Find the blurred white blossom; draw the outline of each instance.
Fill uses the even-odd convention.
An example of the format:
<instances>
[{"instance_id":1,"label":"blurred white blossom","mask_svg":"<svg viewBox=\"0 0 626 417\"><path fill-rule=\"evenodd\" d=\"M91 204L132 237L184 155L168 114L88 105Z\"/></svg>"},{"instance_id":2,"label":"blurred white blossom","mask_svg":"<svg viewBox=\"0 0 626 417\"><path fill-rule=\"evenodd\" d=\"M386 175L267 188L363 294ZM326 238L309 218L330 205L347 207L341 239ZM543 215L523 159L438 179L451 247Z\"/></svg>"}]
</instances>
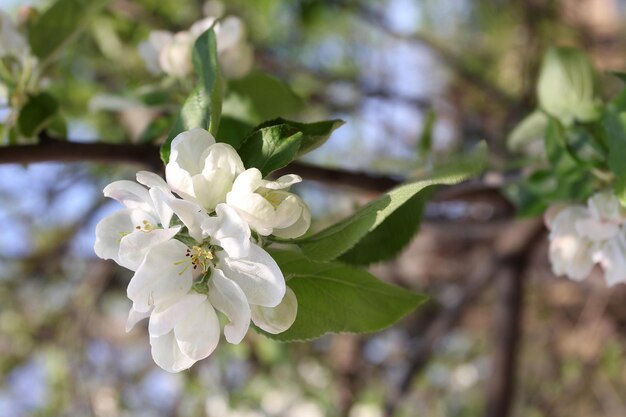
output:
<instances>
[{"instance_id":1,"label":"blurred white blossom","mask_svg":"<svg viewBox=\"0 0 626 417\"><path fill-rule=\"evenodd\" d=\"M29 46L25 36L21 34L9 15L7 13L0 9L0 58L7 56L11 56L18 57L26 55L29 53Z\"/></svg>"},{"instance_id":2,"label":"blurred white blossom","mask_svg":"<svg viewBox=\"0 0 626 417\"><path fill-rule=\"evenodd\" d=\"M550 230L550 259L554 273L558 275L565 275L572 279L581 280L588 276L595 264L599 264L603 269L606 282L609 286L626 281L626 210L621 205L612 191L603 191L593 195L588 199L587 206L579 205L555 205L548 210L545 217L547 226Z\"/></svg>"},{"instance_id":3,"label":"blurred white blossom","mask_svg":"<svg viewBox=\"0 0 626 417\"><path fill-rule=\"evenodd\" d=\"M245 75L251 70L253 63L253 50L247 39L247 30L242 20L234 16L228 16L216 22L216 17L209 16L191 25L190 30L174 33L160 30L151 32L147 40L140 43L138 51L148 70L154 74L164 73L175 78L183 78L190 74L192 67L192 54L193 46L197 38L213 25L216 34L218 58L225 78L239 78Z\"/></svg>"}]
</instances>

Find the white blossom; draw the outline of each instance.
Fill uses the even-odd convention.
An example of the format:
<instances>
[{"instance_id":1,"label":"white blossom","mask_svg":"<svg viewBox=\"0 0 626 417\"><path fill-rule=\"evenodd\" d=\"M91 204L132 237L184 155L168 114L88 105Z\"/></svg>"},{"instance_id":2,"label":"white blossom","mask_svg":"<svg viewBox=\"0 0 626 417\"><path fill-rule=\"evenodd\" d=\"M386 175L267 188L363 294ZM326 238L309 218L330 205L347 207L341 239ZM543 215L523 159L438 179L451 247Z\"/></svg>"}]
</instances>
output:
<instances>
[{"instance_id":1,"label":"white blossom","mask_svg":"<svg viewBox=\"0 0 626 417\"><path fill-rule=\"evenodd\" d=\"M279 237L288 238L294 238L302 235L309 229L311 218L310 211L300 197L287 191L290 186L301 181L300 177L292 174L283 176L274 181L264 180L260 171L255 168L250 168L238 176L233 183L232 190L227 194L226 199L227 204L234 208L249 225L261 235L265 236L272 234Z\"/></svg>"},{"instance_id":2,"label":"white blossom","mask_svg":"<svg viewBox=\"0 0 626 417\"><path fill-rule=\"evenodd\" d=\"M266 251L250 241L250 229L234 210L225 204L219 204L211 217L199 205L162 192L162 197L169 204L176 215L185 225L192 240L186 244L174 239L152 246L130 282L127 293L133 302L129 322L135 322L134 318L150 314L149 330L154 361L166 371L176 372L189 367L212 352L218 343L220 330L214 310L224 313L229 322L224 328L224 336L229 343L240 343L248 330L251 320L269 332L283 331L294 322L298 304L292 294L287 293L285 280L279 267Z\"/></svg>"},{"instance_id":3,"label":"white blossom","mask_svg":"<svg viewBox=\"0 0 626 417\"><path fill-rule=\"evenodd\" d=\"M29 50L29 46L25 36L20 33L10 17L7 13L0 9L0 58L9 55L17 57L27 55Z\"/></svg>"},{"instance_id":4,"label":"white blossom","mask_svg":"<svg viewBox=\"0 0 626 417\"><path fill-rule=\"evenodd\" d=\"M550 259L553 271L557 275L566 275L571 278L577 280L581 280L588 276L593 267L593 263L591 251L591 242L586 238L580 235L577 229L576 225L578 221L587 218L587 211L584 206L572 206L563 209L559 212L549 226L551 228L549 237L550 241L549 252Z\"/></svg>"},{"instance_id":5,"label":"white blossom","mask_svg":"<svg viewBox=\"0 0 626 417\"><path fill-rule=\"evenodd\" d=\"M162 193L156 188L149 190L143 186L131 181L123 180L111 183L104 190L104 195L117 200L127 208L111 214L98 223L96 227L96 238L94 250L97 255L104 259L111 259L120 265L131 270L136 270L142 262L147 252L152 246L169 240L182 229L178 226L169 227L173 212L161 199ZM157 174L143 172L138 174L138 179L151 178Z\"/></svg>"},{"instance_id":6,"label":"white blossom","mask_svg":"<svg viewBox=\"0 0 626 417\"><path fill-rule=\"evenodd\" d=\"M247 41L247 31L242 20L234 16L229 16L216 23L216 17L209 16L193 24L189 30L175 33L160 30L151 32L147 40L140 43L138 51L150 72L156 74L163 72L175 78L184 78L192 71L192 52L195 40L213 25L216 36L218 59L221 66L223 75L227 78L240 78L251 70L253 63L253 49Z\"/></svg>"},{"instance_id":7,"label":"white blossom","mask_svg":"<svg viewBox=\"0 0 626 417\"><path fill-rule=\"evenodd\" d=\"M197 203L207 210L212 210L221 202L225 201L226 195L230 190L235 179L244 169L241 159L233 147L224 143L217 143L211 134L203 129L197 128L179 134L172 142L169 162L166 166L166 178L168 183L175 192L183 198Z\"/></svg>"},{"instance_id":8,"label":"white blossom","mask_svg":"<svg viewBox=\"0 0 626 417\"><path fill-rule=\"evenodd\" d=\"M588 199L587 206L577 205L556 208L551 210L546 217L548 226L550 230L550 258L553 270L557 274L563 274L573 279L580 280L588 276L592 269L594 264L599 264L604 272L605 280L609 286L626 281L626 211L611 191L603 191L593 195Z\"/></svg>"},{"instance_id":9,"label":"white blossom","mask_svg":"<svg viewBox=\"0 0 626 417\"><path fill-rule=\"evenodd\" d=\"M247 41L247 31L244 23L240 18L233 16L228 16L222 20L216 28L218 57L224 77L232 79L240 78L247 74L252 68L254 60L254 55L252 46Z\"/></svg>"},{"instance_id":10,"label":"white blossom","mask_svg":"<svg viewBox=\"0 0 626 417\"><path fill-rule=\"evenodd\" d=\"M167 74L176 78L184 78L192 71L192 50L195 39L190 32L178 32L171 37L171 40L162 47L159 53L159 63L162 70Z\"/></svg>"},{"instance_id":11,"label":"white blossom","mask_svg":"<svg viewBox=\"0 0 626 417\"><path fill-rule=\"evenodd\" d=\"M159 30L150 32L148 39L140 43L138 47L138 53L143 60L148 70L154 74L159 74L162 70L160 59L161 50L165 48L168 44L172 42L174 36L171 32Z\"/></svg>"},{"instance_id":12,"label":"white blossom","mask_svg":"<svg viewBox=\"0 0 626 417\"><path fill-rule=\"evenodd\" d=\"M307 207L299 197L287 191L291 185L302 180L297 175L286 175L274 181L263 180L258 169L245 170L240 157L230 145L219 143L204 129L194 129L180 134L172 141L170 159L166 167L166 180L151 172L142 171L137 174L137 181L117 181L104 188L105 196L118 200L126 208L104 218L96 227L95 253L100 257L110 259L135 272L127 288L127 296L132 302L126 327L128 332L141 320L149 318L148 328L154 361L168 372L179 372L211 354L218 344L221 331L218 312L228 319L223 331L226 342L237 344L247 335L251 322L266 332L277 333L285 331L294 323L297 312L297 300L294 292L286 286L286 281L277 263L259 244L263 240L253 240L251 226L263 235L272 234L282 237L296 237L304 233L310 225L310 215Z\"/></svg>"}]
</instances>

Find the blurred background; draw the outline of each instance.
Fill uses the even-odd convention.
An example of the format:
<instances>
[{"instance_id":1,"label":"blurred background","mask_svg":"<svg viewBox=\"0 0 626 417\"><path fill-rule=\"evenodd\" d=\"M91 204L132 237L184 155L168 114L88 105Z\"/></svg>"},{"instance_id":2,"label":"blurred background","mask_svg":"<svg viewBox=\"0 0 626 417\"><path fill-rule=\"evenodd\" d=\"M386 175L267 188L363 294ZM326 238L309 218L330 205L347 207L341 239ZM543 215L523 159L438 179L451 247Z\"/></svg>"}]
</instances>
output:
<instances>
[{"instance_id":1,"label":"blurred background","mask_svg":"<svg viewBox=\"0 0 626 417\"><path fill-rule=\"evenodd\" d=\"M145 325L124 333L129 303L124 292L132 273L93 255L94 224L120 206L102 198L102 187L115 179L132 178L142 164L40 163L0 165L0 416L112 416L305 417L332 416L367 417L398 416L580 417L626 415L626 370L625 364L626 287L622 284L608 290L599 273L580 283L552 276L547 258L547 238L540 219L519 219L499 188L503 178L488 174L482 181L444 191L428 206L420 233L396 260L371 267L377 276L431 296L430 302L395 326L372 335L328 335L310 343L280 344L252 332L236 347L223 341L215 353L186 372L170 375L152 363ZM587 51L600 71L624 70L626 2L621 0L336 0L248 1L112 0L55 66L47 84L62 104L70 141L141 144L146 127L158 117L174 114L185 96L147 71L136 49L152 29L183 30L207 14L235 14L246 22L257 68L287 82L303 101L284 104L284 114L303 121L342 117L347 122L327 144L304 159L322 174L296 188L313 211L315 229L331 223L383 191L380 186L414 176L435 164L456 159L483 138L490 146L493 165L505 171L515 168L504 143L512 127L535 106L535 82L542 55L550 45L572 45ZM0 0L0 8L17 18L47 5L47 1ZM603 81L608 96L620 86L607 75ZM239 104L235 96L228 104L233 112ZM355 173L346 182L343 169Z\"/></svg>"}]
</instances>

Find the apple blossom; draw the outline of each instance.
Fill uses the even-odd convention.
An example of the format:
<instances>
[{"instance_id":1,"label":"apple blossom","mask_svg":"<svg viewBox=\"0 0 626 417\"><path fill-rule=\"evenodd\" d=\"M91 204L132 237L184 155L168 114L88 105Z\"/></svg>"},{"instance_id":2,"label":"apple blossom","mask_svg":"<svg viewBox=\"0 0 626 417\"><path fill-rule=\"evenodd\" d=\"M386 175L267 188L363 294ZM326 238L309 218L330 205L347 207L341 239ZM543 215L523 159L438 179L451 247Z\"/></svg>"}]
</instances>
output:
<instances>
[{"instance_id":1,"label":"apple blossom","mask_svg":"<svg viewBox=\"0 0 626 417\"><path fill-rule=\"evenodd\" d=\"M274 181L264 180L260 171L255 168L250 168L238 176L233 183L232 190L227 194L226 199L227 204L234 208L249 225L253 229L261 235L266 236L271 234L284 238L295 238L304 234L310 226L311 216L308 208L301 198L294 194L287 191L290 186L303 180L298 176L292 174L283 176Z\"/></svg>"},{"instance_id":2,"label":"apple blossom","mask_svg":"<svg viewBox=\"0 0 626 417\"><path fill-rule=\"evenodd\" d=\"M566 275L571 278L577 280L581 280L588 276L593 267L593 262L591 254L591 242L586 238L580 235L577 229L577 221L582 220L587 218L587 209L583 206L571 206L561 210L548 225L550 229L550 236L549 255L553 271L557 275Z\"/></svg>"},{"instance_id":3,"label":"apple blossom","mask_svg":"<svg viewBox=\"0 0 626 417\"><path fill-rule=\"evenodd\" d=\"M28 54L29 48L27 40L19 31L9 15L4 11L0 9L0 58L9 55L17 57Z\"/></svg>"},{"instance_id":4,"label":"apple blossom","mask_svg":"<svg viewBox=\"0 0 626 417\"><path fill-rule=\"evenodd\" d=\"M301 198L287 191L291 185L302 180L296 175L283 176L274 181L262 180L260 171L255 168L245 170L241 159L232 146L217 142L205 129L192 129L177 136L171 143L170 159L166 167L166 180L151 172L141 171L137 173L137 182L117 181L104 188L104 194L121 202L126 208L103 219L96 228L96 255L111 260L135 272L127 288L127 294L132 303L127 322L127 332L139 321L149 317L150 340L154 361L165 370L175 372L185 369L211 354L218 344L221 331L217 317L218 311L229 319L222 332L229 343L240 343L248 331L251 322L268 333L282 333L294 323L297 312L297 300L292 290L287 288L284 276L274 259L253 239L251 226L261 235L275 234L280 237L296 237L304 233L310 225L310 213Z\"/></svg>"},{"instance_id":5,"label":"apple blossom","mask_svg":"<svg viewBox=\"0 0 626 417\"><path fill-rule=\"evenodd\" d=\"M166 166L166 178L173 191L185 199L198 203L205 209L212 210L220 203L225 201L226 195L231 189L236 176L245 170L240 157L232 146L224 143L217 143L212 135L204 129L196 128L181 133L172 140L169 162Z\"/></svg>"},{"instance_id":6,"label":"apple blossom","mask_svg":"<svg viewBox=\"0 0 626 417\"><path fill-rule=\"evenodd\" d=\"M149 315L150 319L149 329L154 361L165 370L176 372L189 367L212 352L219 341L220 328L215 315L217 309L230 320L224 329L224 336L229 343L240 343L248 330L251 320L267 332L283 331L294 322L298 304L293 294L287 292L284 278L278 266L268 253L251 241L250 229L234 210L225 204L218 204L213 217L195 203L177 198L161 189L156 191L186 227L189 236L182 241L173 239L152 246L130 282L127 293L133 304L129 317L129 327Z\"/></svg>"},{"instance_id":7,"label":"apple blossom","mask_svg":"<svg viewBox=\"0 0 626 417\"><path fill-rule=\"evenodd\" d=\"M564 274L573 279L579 280L584 278L590 273L595 262L603 268L606 283L610 286L620 282L626 282L626 211L611 191L603 191L593 195L588 199L587 206L575 205L552 209L546 217L547 224L550 229L550 260L555 274Z\"/></svg>"},{"instance_id":8,"label":"apple blossom","mask_svg":"<svg viewBox=\"0 0 626 417\"><path fill-rule=\"evenodd\" d=\"M169 227L173 212L160 198L161 194L157 194L158 188L149 190L141 185L131 181L123 180L110 183L104 190L104 195L117 200L127 208L114 213L101 220L96 227L96 238L94 250L97 255L104 259L111 259L120 265L132 270L137 269L151 246L169 240L179 232L182 227L178 226ZM138 178L142 178L147 175L143 173Z\"/></svg>"},{"instance_id":9,"label":"apple blossom","mask_svg":"<svg viewBox=\"0 0 626 417\"><path fill-rule=\"evenodd\" d=\"M176 78L184 78L192 71L192 54L193 46L197 38L212 26L214 26L217 42L217 51L223 74L227 78L240 78L249 72L253 63L253 51L251 45L246 41L247 34L245 26L242 20L231 15L216 23L216 17L209 16L193 24L189 30L175 33L160 30L151 32L147 40L141 42L138 48L139 55L144 61L149 71L154 74L162 72Z\"/></svg>"},{"instance_id":10,"label":"apple blossom","mask_svg":"<svg viewBox=\"0 0 626 417\"><path fill-rule=\"evenodd\" d=\"M140 43L138 47L138 53L143 60L148 70L154 74L159 74L162 70L160 59L160 53L169 43L173 41L173 34L167 31L158 30L150 32L148 39Z\"/></svg>"}]
</instances>

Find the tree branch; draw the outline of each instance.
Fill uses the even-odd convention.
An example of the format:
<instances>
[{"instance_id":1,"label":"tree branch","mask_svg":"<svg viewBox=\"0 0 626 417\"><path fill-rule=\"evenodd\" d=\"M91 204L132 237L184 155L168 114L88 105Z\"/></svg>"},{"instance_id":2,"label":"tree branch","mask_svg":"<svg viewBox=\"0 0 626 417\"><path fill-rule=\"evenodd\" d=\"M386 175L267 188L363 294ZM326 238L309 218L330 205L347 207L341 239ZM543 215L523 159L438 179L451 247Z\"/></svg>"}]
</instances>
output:
<instances>
[{"instance_id":1,"label":"tree branch","mask_svg":"<svg viewBox=\"0 0 626 417\"><path fill-rule=\"evenodd\" d=\"M385 404L384 413L385 417L392 417L403 398L409 393L416 377L428 364L434 354L437 343L457 325L466 310L482 293L494 276L496 265L495 258L468 279L468 283L462 292L462 297L450 307L440 311L436 317L429 325L420 343L411 354L408 368L401 381L397 390L391 393Z\"/></svg>"},{"instance_id":2,"label":"tree branch","mask_svg":"<svg viewBox=\"0 0 626 417\"><path fill-rule=\"evenodd\" d=\"M488 417L506 417L512 401L516 374L516 343L519 337L519 321L522 300L518 285L521 272L528 255L536 245L538 239L543 238L544 230L541 220L514 221L498 237L493 244L494 256L481 268L473 273L465 287L462 298L448 308L441 310L428 327L421 342L411 354L407 371L399 385L397 391L391 393L385 404L385 416L390 417L394 415L397 408L412 388L414 379L425 367L434 354L436 345L462 318L465 311L479 297L495 277L498 281L497 286L500 296L497 301L499 310L495 317L497 327L494 336L494 348L488 398ZM512 282L501 275L507 272L517 272Z\"/></svg>"},{"instance_id":3,"label":"tree branch","mask_svg":"<svg viewBox=\"0 0 626 417\"><path fill-rule=\"evenodd\" d=\"M130 163L144 165L158 170L162 165L157 147L152 145L93 143L82 143L52 140L42 140L39 144L7 146L0 147L0 164L7 164L14 163L25 164L50 161L73 162L81 162L88 161L112 163Z\"/></svg>"},{"instance_id":4,"label":"tree branch","mask_svg":"<svg viewBox=\"0 0 626 417\"><path fill-rule=\"evenodd\" d=\"M0 164L25 164L52 161L73 162L127 163L141 165L159 173L163 173L163 165L159 155L159 147L152 145L95 143L72 142L53 139L43 133L38 144L8 146L0 147ZM349 187L376 195L402 184L408 178L373 174L365 172L322 167L295 161L283 168L276 171L277 176L290 173L299 175L306 179L332 185ZM479 204L486 202L493 206L505 207L504 213L509 213L508 203L496 187L474 182L470 182L446 188L437 195L438 201L455 200L464 200L470 204L475 200Z\"/></svg>"},{"instance_id":5,"label":"tree branch","mask_svg":"<svg viewBox=\"0 0 626 417\"><path fill-rule=\"evenodd\" d=\"M522 332L522 310L524 297L524 287L523 282L529 260L539 240L544 238L544 229L541 221L537 219L518 223L518 227L511 230L513 236L518 235L510 242L504 241L501 253L502 267L495 286L496 293L495 310L493 317L492 355L491 360L490 377L487 383L487 397L485 413L485 417L508 417L511 413L517 381L517 367L520 340Z\"/></svg>"}]
</instances>

